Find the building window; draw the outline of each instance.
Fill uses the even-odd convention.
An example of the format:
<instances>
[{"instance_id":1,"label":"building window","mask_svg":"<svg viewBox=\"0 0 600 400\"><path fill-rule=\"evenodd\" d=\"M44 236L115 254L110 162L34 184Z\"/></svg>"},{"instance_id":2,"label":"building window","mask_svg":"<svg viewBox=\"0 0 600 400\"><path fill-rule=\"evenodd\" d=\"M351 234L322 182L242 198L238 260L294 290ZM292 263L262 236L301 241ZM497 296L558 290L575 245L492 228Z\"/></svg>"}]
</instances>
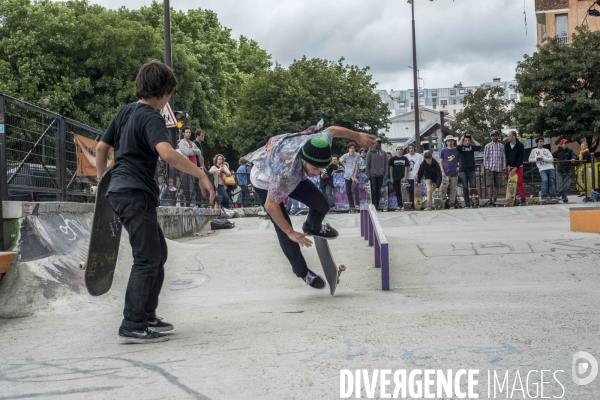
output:
<instances>
[{"instance_id":1,"label":"building window","mask_svg":"<svg viewBox=\"0 0 600 400\"><path fill-rule=\"evenodd\" d=\"M419 97L424 97L424 92L419 92Z\"/></svg>"},{"instance_id":2,"label":"building window","mask_svg":"<svg viewBox=\"0 0 600 400\"><path fill-rule=\"evenodd\" d=\"M510 94L510 99L512 100L516 100L517 98L517 94L513 93L514 94Z\"/></svg>"},{"instance_id":3,"label":"building window","mask_svg":"<svg viewBox=\"0 0 600 400\"><path fill-rule=\"evenodd\" d=\"M414 103L411 102L411 110L414 110Z\"/></svg>"},{"instance_id":4,"label":"building window","mask_svg":"<svg viewBox=\"0 0 600 400\"><path fill-rule=\"evenodd\" d=\"M403 108L405 107L405 103L404 102L400 102L399 105L402 109Z\"/></svg>"},{"instance_id":5,"label":"building window","mask_svg":"<svg viewBox=\"0 0 600 400\"><path fill-rule=\"evenodd\" d=\"M431 91L431 96L433 97L437 97L438 93L437 91Z\"/></svg>"},{"instance_id":6,"label":"building window","mask_svg":"<svg viewBox=\"0 0 600 400\"><path fill-rule=\"evenodd\" d=\"M410 92L410 97L413 98L414 96L414 92Z\"/></svg>"},{"instance_id":7,"label":"building window","mask_svg":"<svg viewBox=\"0 0 600 400\"><path fill-rule=\"evenodd\" d=\"M564 44L568 44L568 23L567 16L566 14L562 14L560 15L556 15L556 30L558 39L560 43Z\"/></svg>"},{"instance_id":8,"label":"building window","mask_svg":"<svg viewBox=\"0 0 600 400\"><path fill-rule=\"evenodd\" d=\"M453 110L453 114L457 114L457 111L455 110Z\"/></svg>"},{"instance_id":9,"label":"building window","mask_svg":"<svg viewBox=\"0 0 600 400\"><path fill-rule=\"evenodd\" d=\"M440 104L443 106L446 106L448 104L448 100L441 100Z\"/></svg>"},{"instance_id":10,"label":"building window","mask_svg":"<svg viewBox=\"0 0 600 400\"><path fill-rule=\"evenodd\" d=\"M456 94L456 90L450 90L450 94L451 96L455 96Z\"/></svg>"},{"instance_id":11,"label":"building window","mask_svg":"<svg viewBox=\"0 0 600 400\"><path fill-rule=\"evenodd\" d=\"M452 99L452 104L456 104L456 99Z\"/></svg>"},{"instance_id":12,"label":"building window","mask_svg":"<svg viewBox=\"0 0 600 400\"><path fill-rule=\"evenodd\" d=\"M465 89L460 89L459 92L459 94L464 95L465 93Z\"/></svg>"}]
</instances>

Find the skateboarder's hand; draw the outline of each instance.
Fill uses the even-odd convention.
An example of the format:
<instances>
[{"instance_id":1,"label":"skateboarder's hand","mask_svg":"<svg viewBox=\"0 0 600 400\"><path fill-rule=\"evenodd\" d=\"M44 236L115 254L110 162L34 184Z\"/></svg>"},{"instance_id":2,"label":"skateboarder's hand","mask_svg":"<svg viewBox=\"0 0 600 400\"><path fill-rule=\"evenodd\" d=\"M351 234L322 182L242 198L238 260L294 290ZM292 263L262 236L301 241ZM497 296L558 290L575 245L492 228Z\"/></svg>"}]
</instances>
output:
<instances>
[{"instance_id":1,"label":"skateboarder's hand","mask_svg":"<svg viewBox=\"0 0 600 400\"><path fill-rule=\"evenodd\" d=\"M359 132L359 136L357 140L359 147L361 147L369 149L373 148L375 145L375 140L376 136L374 135L362 132Z\"/></svg>"},{"instance_id":2,"label":"skateboarder's hand","mask_svg":"<svg viewBox=\"0 0 600 400\"><path fill-rule=\"evenodd\" d=\"M292 233L288 234L288 237L293 241L297 243L301 246L307 247L311 247L312 246L312 242L307 238L307 234L294 231Z\"/></svg>"},{"instance_id":3,"label":"skateboarder's hand","mask_svg":"<svg viewBox=\"0 0 600 400\"><path fill-rule=\"evenodd\" d=\"M435 192L439 192L440 190L441 189L437 188L436 187Z\"/></svg>"},{"instance_id":4,"label":"skateboarder's hand","mask_svg":"<svg viewBox=\"0 0 600 400\"><path fill-rule=\"evenodd\" d=\"M390 180L393 185L394 183L394 178L392 177L391 176Z\"/></svg>"},{"instance_id":5,"label":"skateboarder's hand","mask_svg":"<svg viewBox=\"0 0 600 400\"><path fill-rule=\"evenodd\" d=\"M209 197L209 204L213 204L215 200L215 193L213 185L206 176L202 179L198 179L198 184L201 191L203 197Z\"/></svg>"},{"instance_id":6,"label":"skateboarder's hand","mask_svg":"<svg viewBox=\"0 0 600 400\"><path fill-rule=\"evenodd\" d=\"M354 177L353 180L354 182L358 184L359 181L358 178Z\"/></svg>"}]
</instances>

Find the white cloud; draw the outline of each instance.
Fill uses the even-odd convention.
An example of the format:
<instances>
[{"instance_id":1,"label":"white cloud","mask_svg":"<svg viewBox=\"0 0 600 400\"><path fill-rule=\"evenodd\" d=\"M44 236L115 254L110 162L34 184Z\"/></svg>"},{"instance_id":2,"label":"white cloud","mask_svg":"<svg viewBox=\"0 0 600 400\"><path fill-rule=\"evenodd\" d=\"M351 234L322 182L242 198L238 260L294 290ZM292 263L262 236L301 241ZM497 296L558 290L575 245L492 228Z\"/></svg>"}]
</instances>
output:
<instances>
[{"instance_id":1,"label":"white cloud","mask_svg":"<svg viewBox=\"0 0 600 400\"><path fill-rule=\"evenodd\" d=\"M334 60L345 57L347 62L361 67L370 66L374 81L383 89L404 89L412 87L412 72L407 66L412 64L411 23L411 7L403 0L254 0L250 1L204 0L200 5L217 13L222 24L231 29L234 37L244 35L255 40L281 64L285 66L304 55ZM535 51L536 42L534 0L525 0L529 33L525 35L523 2L514 0L438 0L431 2L424 0L415 0L415 12L419 70L426 87L445 87L460 82L466 85L477 85L492 78L513 79L516 62L522 59L523 54ZM107 8L117 8L123 5L134 8L150 4L148 0L95 0ZM184 10L198 7L199 2L190 0L171 0L172 8Z\"/></svg>"}]
</instances>

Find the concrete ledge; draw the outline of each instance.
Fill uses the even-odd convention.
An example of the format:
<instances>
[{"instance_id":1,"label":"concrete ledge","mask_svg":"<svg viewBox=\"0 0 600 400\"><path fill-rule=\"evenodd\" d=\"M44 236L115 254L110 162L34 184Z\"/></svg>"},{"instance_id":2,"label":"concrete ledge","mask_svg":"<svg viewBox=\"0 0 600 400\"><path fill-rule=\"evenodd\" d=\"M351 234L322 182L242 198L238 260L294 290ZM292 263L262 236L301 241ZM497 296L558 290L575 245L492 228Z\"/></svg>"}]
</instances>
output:
<instances>
[{"instance_id":1,"label":"concrete ledge","mask_svg":"<svg viewBox=\"0 0 600 400\"><path fill-rule=\"evenodd\" d=\"M94 204L71 202L29 202L7 201L3 201L3 219L18 219L28 215L32 215L67 212L73 214L93 213L94 208Z\"/></svg>"},{"instance_id":2,"label":"concrete ledge","mask_svg":"<svg viewBox=\"0 0 600 400\"><path fill-rule=\"evenodd\" d=\"M0 274L2 274L6 272L11 266L14 262L15 262L17 253L15 252L0 252Z\"/></svg>"},{"instance_id":3,"label":"concrete ledge","mask_svg":"<svg viewBox=\"0 0 600 400\"><path fill-rule=\"evenodd\" d=\"M580 232L600 233L600 207L578 207L576 208L570 208L570 231Z\"/></svg>"}]
</instances>

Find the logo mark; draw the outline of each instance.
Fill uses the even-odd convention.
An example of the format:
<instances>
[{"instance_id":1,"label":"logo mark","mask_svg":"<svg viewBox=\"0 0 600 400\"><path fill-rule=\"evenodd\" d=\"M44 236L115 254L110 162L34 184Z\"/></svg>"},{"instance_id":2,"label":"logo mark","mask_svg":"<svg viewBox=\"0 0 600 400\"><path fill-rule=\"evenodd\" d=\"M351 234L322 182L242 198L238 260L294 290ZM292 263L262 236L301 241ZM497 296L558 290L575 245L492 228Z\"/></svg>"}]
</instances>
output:
<instances>
[{"instance_id":1,"label":"logo mark","mask_svg":"<svg viewBox=\"0 0 600 400\"><path fill-rule=\"evenodd\" d=\"M598 374L598 362L591 354L586 352L581 351L574 354L572 361L572 377L575 384L581 386L587 385L594 381ZM589 374L585 377L582 377L586 374Z\"/></svg>"}]
</instances>

